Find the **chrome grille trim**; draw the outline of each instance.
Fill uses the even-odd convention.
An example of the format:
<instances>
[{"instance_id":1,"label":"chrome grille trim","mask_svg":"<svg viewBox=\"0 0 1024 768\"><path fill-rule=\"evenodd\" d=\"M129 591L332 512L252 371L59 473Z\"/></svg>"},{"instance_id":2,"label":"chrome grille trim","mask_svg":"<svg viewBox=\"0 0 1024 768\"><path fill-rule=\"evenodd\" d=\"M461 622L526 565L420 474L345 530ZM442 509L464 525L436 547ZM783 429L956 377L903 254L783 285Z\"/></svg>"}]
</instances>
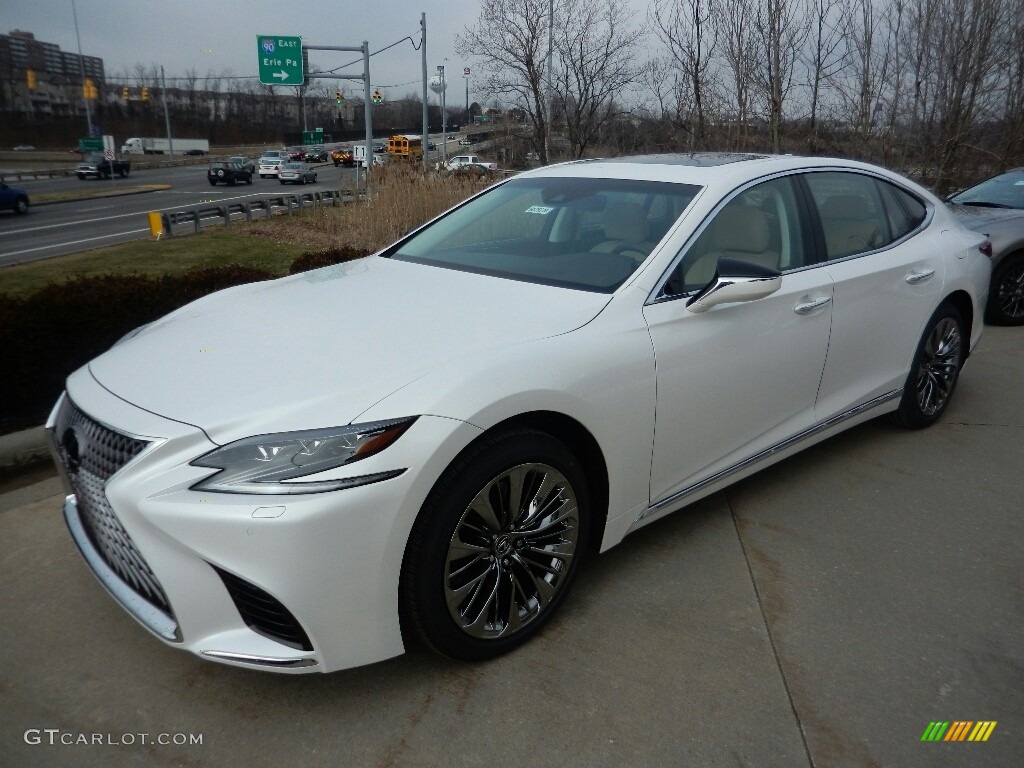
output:
<instances>
[{"instance_id":1,"label":"chrome grille trim","mask_svg":"<svg viewBox=\"0 0 1024 768\"><path fill-rule=\"evenodd\" d=\"M149 442L116 431L88 417L65 394L55 418L51 436L54 449L75 498L76 518L93 550L109 571L129 589L166 617L173 615L166 593L112 508L105 493L106 482L144 451ZM114 594L133 614L137 615L120 596ZM96 570L94 561L86 557L87 562ZM101 581L110 588L102 576Z\"/></svg>"}]
</instances>

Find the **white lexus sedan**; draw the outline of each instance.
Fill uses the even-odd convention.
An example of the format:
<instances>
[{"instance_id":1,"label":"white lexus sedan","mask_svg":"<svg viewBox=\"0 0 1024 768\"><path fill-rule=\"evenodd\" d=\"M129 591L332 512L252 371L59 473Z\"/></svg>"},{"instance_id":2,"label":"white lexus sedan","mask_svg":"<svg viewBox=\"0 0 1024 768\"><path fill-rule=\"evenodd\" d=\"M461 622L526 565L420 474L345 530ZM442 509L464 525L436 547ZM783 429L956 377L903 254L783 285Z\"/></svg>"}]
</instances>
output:
<instances>
[{"instance_id":1,"label":"white lexus sedan","mask_svg":"<svg viewBox=\"0 0 1024 768\"><path fill-rule=\"evenodd\" d=\"M74 541L103 586L136 620L167 643L228 664L290 672L333 671L402 654L403 633L450 657L475 661L505 653L535 634L564 602L582 558L611 547L642 526L850 426L886 413L905 428L926 427L942 417L970 351L979 341L990 270L983 237L962 227L940 201L918 185L878 167L840 160L744 155L664 155L562 164L535 170L496 184L373 256L296 276L221 290L139 330L71 376L47 424L70 490L62 510Z\"/></svg>"}]
</instances>

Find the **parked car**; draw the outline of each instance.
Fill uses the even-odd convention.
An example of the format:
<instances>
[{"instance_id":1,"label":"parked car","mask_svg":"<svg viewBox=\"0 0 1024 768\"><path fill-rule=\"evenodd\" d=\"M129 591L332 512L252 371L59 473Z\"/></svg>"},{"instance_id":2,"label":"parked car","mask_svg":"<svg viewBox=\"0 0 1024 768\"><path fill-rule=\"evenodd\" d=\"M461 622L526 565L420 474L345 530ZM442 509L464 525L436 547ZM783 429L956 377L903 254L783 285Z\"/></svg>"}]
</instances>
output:
<instances>
[{"instance_id":1,"label":"parked car","mask_svg":"<svg viewBox=\"0 0 1024 768\"><path fill-rule=\"evenodd\" d=\"M23 214L28 211L30 204L28 193L21 189L12 187L3 182L0 182L0 210L10 210L18 214Z\"/></svg>"},{"instance_id":2,"label":"parked car","mask_svg":"<svg viewBox=\"0 0 1024 768\"><path fill-rule=\"evenodd\" d=\"M260 158L259 167L259 174L260 178L268 178L277 177L281 166L289 161L278 157L271 157L265 156Z\"/></svg>"},{"instance_id":3,"label":"parked car","mask_svg":"<svg viewBox=\"0 0 1024 768\"><path fill-rule=\"evenodd\" d=\"M488 178L492 176L496 173L495 169L491 166L495 164L486 164L479 161L474 163L466 163L457 165L451 168L451 173L458 175L475 177L476 178Z\"/></svg>"},{"instance_id":4,"label":"parked car","mask_svg":"<svg viewBox=\"0 0 1024 768\"><path fill-rule=\"evenodd\" d=\"M378 154L387 152L387 148L386 144L382 143L374 143L372 148L374 153L378 153Z\"/></svg>"},{"instance_id":5,"label":"parked car","mask_svg":"<svg viewBox=\"0 0 1024 768\"><path fill-rule=\"evenodd\" d=\"M35 147L33 145L23 144L14 147L14 151L35 151Z\"/></svg>"},{"instance_id":6,"label":"parked car","mask_svg":"<svg viewBox=\"0 0 1024 768\"><path fill-rule=\"evenodd\" d=\"M976 199L961 204L950 202L949 206L964 225L987 236L991 242L993 268L985 314L986 321L1000 325L1024 325L1024 209L1002 208L1003 203L996 203L995 207Z\"/></svg>"},{"instance_id":7,"label":"parked car","mask_svg":"<svg viewBox=\"0 0 1024 768\"><path fill-rule=\"evenodd\" d=\"M290 183L297 183L301 184L312 183L316 183L317 179L317 173L305 163L294 162L290 162L282 165L278 174L279 181L283 184Z\"/></svg>"},{"instance_id":8,"label":"parked car","mask_svg":"<svg viewBox=\"0 0 1024 768\"><path fill-rule=\"evenodd\" d=\"M225 183L229 185L234 185L240 182L244 182L248 184L252 184L252 173L244 164L237 162L226 161L224 162L214 162L210 164L207 175L209 183L214 186L218 183Z\"/></svg>"},{"instance_id":9,"label":"parked car","mask_svg":"<svg viewBox=\"0 0 1024 768\"><path fill-rule=\"evenodd\" d=\"M70 491L62 511L76 545L114 599L166 644L237 666L290 672L331 671L395 657L412 638L449 657L479 661L507 652L532 637L565 601L583 560L657 519L855 424L886 413L904 427L927 427L941 419L979 335L990 270L982 236L961 226L939 198L893 172L841 159L691 153L571 163L528 171L482 191L374 256L209 295L133 333L71 376L46 426Z\"/></svg>"},{"instance_id":10,"label":"parked car","mask_svg":"<svg viewBox=\"0 0 1024 768\"><path fill-rule=\"evenodd\" d=\"M191 149L187 149L182 153L186 156L203 156L207 153L201 149L193 148Z\"/></svg>"},{"instance_id":11,"label":"parked car","mask_svg":"<svg viewBox=\"0 0 1024 768\"><path fill-rule=\"evenodd\" d=\"M227 159L228 162L235 163L240 163L244 167L252 174L256 174L256 164L250 158L243 156L232 156Z\"/></svg>"}]
</instances>

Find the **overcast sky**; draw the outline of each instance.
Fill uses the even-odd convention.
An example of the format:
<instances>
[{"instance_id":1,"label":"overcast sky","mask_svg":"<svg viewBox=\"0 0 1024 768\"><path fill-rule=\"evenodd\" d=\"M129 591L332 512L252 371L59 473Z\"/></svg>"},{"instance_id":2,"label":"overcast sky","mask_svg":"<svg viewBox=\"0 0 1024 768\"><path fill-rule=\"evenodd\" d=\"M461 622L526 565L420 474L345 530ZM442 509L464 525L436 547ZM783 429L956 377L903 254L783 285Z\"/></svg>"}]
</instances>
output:
<instances>
[{"instance_id":1,"label":"overcast sky","mask_svg":"<svg viewBox=\"0 0 1024 768\"><path fill-rule=\"evenodd\" d=\"M455 54L455 36L479 17L479 3L474 0L422 0L418 3L396 2L354 2L336 0L75 0L82 53L103 58L108 81L139 65L163 65L167 77L181 76L192 67L202 76L229 70L236 76L257 74L257 35L301 36L306 45L358 46L368 40L372 53L410 36L419 46L421 12L427 15L428 72L432 77L438 65L446 65L450 96L464 94L463 67L473 65ZM0 0L0 23L4 34L16 29L33 33L37 40L54 43L68 51L78 51L71 0ZM371 84L384 89L385 99L421 92L421 53L407 40L371 58ZM310 66L328 71L359 57L359 53L310 51ZM325 81L332 91L338 82L349 95L360 85L357 81ZM341 71L350 74L361 74L360 63Z\"/></svg>"}]
</instances>

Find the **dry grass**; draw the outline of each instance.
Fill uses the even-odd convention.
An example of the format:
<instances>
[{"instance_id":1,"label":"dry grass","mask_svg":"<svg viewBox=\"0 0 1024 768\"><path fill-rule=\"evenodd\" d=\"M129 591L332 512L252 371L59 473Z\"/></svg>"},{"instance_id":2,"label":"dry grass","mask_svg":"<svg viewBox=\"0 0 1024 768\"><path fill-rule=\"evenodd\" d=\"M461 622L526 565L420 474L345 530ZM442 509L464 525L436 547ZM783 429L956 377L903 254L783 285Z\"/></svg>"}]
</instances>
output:
<instances>
[{"instance_id":1,"label":"dry grass","mask_svg":"<svg viewBox=\"0 0 1024 768\"><path fill-rule=\"evenodd\" d=\"M492 182L475 180L468 177L425 172L411 166L396 163L373 171L371 182L371 200L348 203L338 208L327 208L300 216L251 224L249 232L273 238L277 242L295 244L310 250L328 250L344 245L374 252L392 243L410 229L420 225L486 187Z\"/></svg>"}]
</instances>

